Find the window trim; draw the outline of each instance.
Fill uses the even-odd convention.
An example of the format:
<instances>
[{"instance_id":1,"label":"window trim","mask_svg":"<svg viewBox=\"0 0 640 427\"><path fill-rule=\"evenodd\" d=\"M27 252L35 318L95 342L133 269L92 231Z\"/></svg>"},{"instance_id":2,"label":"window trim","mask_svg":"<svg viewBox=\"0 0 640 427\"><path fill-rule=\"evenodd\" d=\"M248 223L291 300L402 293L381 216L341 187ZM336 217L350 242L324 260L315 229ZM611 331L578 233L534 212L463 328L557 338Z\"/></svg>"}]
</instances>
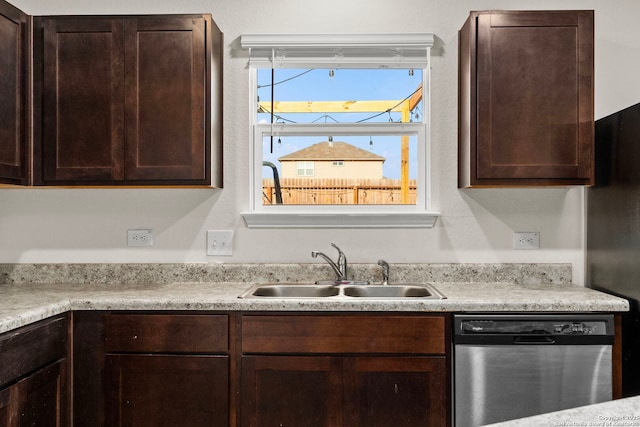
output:
<instances>
[{"instance_id":1,"label":"window trim","mask_svg":"<svg viewBox=\"0 0 640 427\"><path fill-rule=\"evenodd\" d=\"M440 214L431 210L430 123L431 100L430 93L430 49L433 43L433 34L412 34L370 35L242 35L241 40L242 47L250 50L251 62L249 69L250 88L249 105L252 140L250 147L250 201L249 212L240 212L249 228L433 228ZM369 123L365 125L352 123L332 124L333 133L368 135L372 133L387 134L416 133L425 144L418 144L419 169L417 178L419 191L415 205L262 205L262 157L262 142L264 135L286 134L301 132L305 134L326 134L326 126L310 124L256 123L254 110L257 97L257 68L276 66L297 67L319 67L318 57L338 69L341 61L352 67L390 66L423 69L423 94L424 110L422 123ZM305 53L303 62L296 55L301 52ZM318 55L310 62L309 53Z\"/></svg>"}]
</instances>

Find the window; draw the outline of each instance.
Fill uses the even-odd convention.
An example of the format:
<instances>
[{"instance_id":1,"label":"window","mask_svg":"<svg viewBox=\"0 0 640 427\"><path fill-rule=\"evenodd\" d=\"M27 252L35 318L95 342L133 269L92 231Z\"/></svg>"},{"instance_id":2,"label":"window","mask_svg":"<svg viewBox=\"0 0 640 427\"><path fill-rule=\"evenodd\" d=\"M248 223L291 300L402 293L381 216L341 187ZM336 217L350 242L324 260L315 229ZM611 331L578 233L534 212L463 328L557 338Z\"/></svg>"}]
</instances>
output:
<instances>
[{"instance_id":1,"label":"window","mask_svg":"<svg viewBox=\"0 0 640 427\"><path fill-rule=\"evenodd\" d=\"M297 171L296 175L298 176L307 177L314 176L314 162L312 161L298 161L297 164Z\"/></svg>"},{"instance_id":2,"label":"window","mask_svg":"<svg viewBox=\"0 0 640 427\"><path fill-rule=\"evenodd\" d=\"M394 35L305 35L243 35L240 43L250 51L252 126L253 135L251 176L252 182L251 211L243 214L250 227L290 226L327 227L394 226L433 226L437 214L430 213L428 161L429 129L429 53L434 38L431 34Z\"/></svg>"}]
</instances>

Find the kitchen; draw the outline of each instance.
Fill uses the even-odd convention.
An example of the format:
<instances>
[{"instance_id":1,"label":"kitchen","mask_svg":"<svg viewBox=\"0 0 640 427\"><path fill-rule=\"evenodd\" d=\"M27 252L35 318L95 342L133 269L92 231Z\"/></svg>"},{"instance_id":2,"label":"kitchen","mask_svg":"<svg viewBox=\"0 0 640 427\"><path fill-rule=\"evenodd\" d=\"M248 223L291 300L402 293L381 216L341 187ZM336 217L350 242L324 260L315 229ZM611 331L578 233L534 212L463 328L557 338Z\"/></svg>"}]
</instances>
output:
<instances>
[{"instance_id":1,"label":"kitchen","mask_svg":"<svg viewBox=\"0 0 640 427\"><path fill-rule=\"evenodd\" d=\"M2 190L0 208L0 260L3 264L130 263L206 263L207 269L230 264L263 264L320 263L310 257L310 250L326 250L330 241L343 247L352 264L372 264L382 257L392 264L481 264L486 266L516 263L570 264L572 283L586 284L585 258L584 190L580 188L556 188L457 190L457 33L471 10L515 8L513 2L430 2L404 1L401 5L384 2L327 2L303 5L293 1L270 4L215 2L113 2L107 3L13 1L14 5L31 15L98 14L210 13L224 34L224 189L54 189ZM249 96L246 55L238 44L242 33L400 33L411 32L433 32L438 39L432 53L431 136L432 208L441 214L434 229L332 229L266 230L246 228L240 213L247 209L249 189L248 167L250 130L248 115ZM638 55L630 54L637 45L633 19L639 7L630 1L617 4L615 11L605 2L548 2L517 3L518 9L595 9L595 117L599 118L637 102L640 98L635 83ZM210 257L206 255L206 230L234 230L232 257ZM540 231L541 249L532 251L512 250L512 236L514 231ZM126 229L153 229L153 247L126 247Z\"/></svg>"}]
</instances>

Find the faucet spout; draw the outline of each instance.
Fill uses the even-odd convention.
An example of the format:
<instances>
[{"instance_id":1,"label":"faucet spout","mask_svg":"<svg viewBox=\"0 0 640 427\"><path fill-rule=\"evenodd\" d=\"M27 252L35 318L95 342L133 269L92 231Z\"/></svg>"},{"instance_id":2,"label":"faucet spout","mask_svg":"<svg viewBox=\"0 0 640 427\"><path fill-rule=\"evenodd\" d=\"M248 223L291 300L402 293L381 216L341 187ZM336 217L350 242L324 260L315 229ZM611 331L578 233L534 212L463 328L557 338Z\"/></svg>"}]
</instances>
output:
<instances>
[{"instance_id":1,"label":"faucet spout","mask_svg":"<svg viewBox=\"0 0 640 427\"><path fill-rule=\"evenodd\" d=\"M347 262L346 257L342 250L338 246L333 243L330 244L338 250L338 258L337 263L335 262L325 254L321 252L317 251L311 251L311 256L316 259L319 256L325 260L331 267L337 276L337 280L347 280Z\"/></svg>"}]
</instances>

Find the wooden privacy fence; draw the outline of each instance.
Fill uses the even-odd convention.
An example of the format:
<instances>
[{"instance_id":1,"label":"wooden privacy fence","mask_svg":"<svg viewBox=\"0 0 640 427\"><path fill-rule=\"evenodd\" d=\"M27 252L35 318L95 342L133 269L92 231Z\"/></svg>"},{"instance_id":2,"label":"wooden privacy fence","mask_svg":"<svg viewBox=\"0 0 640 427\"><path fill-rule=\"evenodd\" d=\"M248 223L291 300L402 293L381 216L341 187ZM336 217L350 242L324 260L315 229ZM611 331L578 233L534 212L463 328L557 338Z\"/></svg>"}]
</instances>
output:
<instances>
[{"instance_id":1,"label":"wooden privacy fence","mask_svg":"<svg viewBox=\"0 0 640 427\"><path fill-rule=\"evenodd\" d=\"M304 178L281 178L280 182L283 204L317 205L326 204L338 205L343 204L378 204L382 205L395 204L402 204L401 197L401 181L393 179L340 179L332 178L326 179ZM263 204L276 204L274 179L263 178ZM416 180L409 180L409 199L408 204L416 204Z\"/></svg>"}]
</instances>

